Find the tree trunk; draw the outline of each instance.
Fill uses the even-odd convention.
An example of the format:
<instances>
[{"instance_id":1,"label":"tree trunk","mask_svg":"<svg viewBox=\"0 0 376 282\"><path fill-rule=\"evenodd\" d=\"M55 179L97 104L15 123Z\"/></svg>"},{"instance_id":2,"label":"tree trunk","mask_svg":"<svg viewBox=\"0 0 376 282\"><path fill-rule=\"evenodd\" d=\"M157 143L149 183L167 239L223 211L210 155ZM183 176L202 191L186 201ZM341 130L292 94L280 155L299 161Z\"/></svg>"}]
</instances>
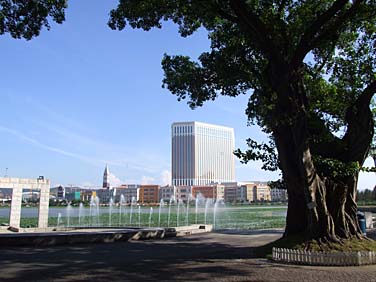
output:
<instances>
[{"instance_id":1,"label":"tree trunk","mask_svg":"<svg viewBox=\"0 0 376 282\"><path fill-rule=\"evenodd\" d=\"M363 164L368 152L373 135L373 117L369 107L370 101L376 88L376 83L372 84L363 91L346 113L347 131L342 139L333 136L323 123L323 135L332 137L328 149L325 142L311 148L310 140L313 136L310 131L307 112L308 104L302 77L298 70L289 72L285 65L271 65L270 64L267 74L271 88L265 88L273 104L273 96L278 98L274 102L276 106L275 113L275 122L270 122L269 126L272 132L278 152L281 168L288 193L288 208L285 235L304 234L306 239L316 239L320 241L330 241L338 242L342 239L350 238L355 236L361 239L362 235L357 219L356 191L358 172L354 172L351 176L338 176L322 173L314 164L311 153L328 158L332 158L346 164L353 163ZM325 148L325 153L321 151Z\"/></svg>"},{"instance_id":2,"label":"tree trunk","mask_svg":"<svg viewBox=\"0 0 376 282\"><path fill-rule=\"evenodd\" d=\"M301 133L297 131L300 126L296 127L287 126L280 126L274 130L274 135L281 163L281 167L288 191L288 210L287 214L285 236L297 234L304 234L306 240L315 239L322 241L338 242L342 238L349 238L354 236L361 237L356 215L357 207L354 198L354 191L356 191L356 181L353 181L353 186L349 187L344 183L329 177L323 178L317 173L310 154L310 150L307 145L304 150L299 150L303 145L296 144L297 138ZM353 177L357 180L357 175Z\"/></svg>"}]
</instances>

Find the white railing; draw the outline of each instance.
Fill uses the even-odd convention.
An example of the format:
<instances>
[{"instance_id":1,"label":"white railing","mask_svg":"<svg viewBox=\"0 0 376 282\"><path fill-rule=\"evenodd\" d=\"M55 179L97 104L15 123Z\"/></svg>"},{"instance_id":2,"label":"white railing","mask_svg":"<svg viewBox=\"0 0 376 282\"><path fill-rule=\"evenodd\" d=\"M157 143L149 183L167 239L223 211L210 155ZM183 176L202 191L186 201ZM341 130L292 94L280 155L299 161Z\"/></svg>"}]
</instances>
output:
<instances>
[{"instance_id":1,"label":"white railing","mask_svg":"<svg viewBox=\"0 0 376 282\"><path fill-rule=\"evenodd\" d=\"M376 252L372 251L345 252L314 252L298 250L287 249L281 248L273 248L272 253L272 259L276 261L283 262L310 265L337 266L363 265L376 264Z\"/></svg>"}]
</instances>

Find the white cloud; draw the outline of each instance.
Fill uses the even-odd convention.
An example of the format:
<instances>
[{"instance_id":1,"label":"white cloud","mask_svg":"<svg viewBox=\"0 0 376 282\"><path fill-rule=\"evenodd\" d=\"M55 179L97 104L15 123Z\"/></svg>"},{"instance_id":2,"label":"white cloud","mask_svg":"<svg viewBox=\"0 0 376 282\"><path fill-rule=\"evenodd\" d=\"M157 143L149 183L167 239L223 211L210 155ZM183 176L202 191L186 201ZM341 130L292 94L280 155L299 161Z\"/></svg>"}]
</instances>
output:
<instances>
[{"instance_id":1,"label":"white cloud","mask_svg":"<svg viewBox=\"0 0 376 282\"><path fill-rule=\"evenodd\" d=\"M112 173L110 173L109 176L109 182L112 187L116 187L119 186L124 183L124 182L117 177L117 176Z\"/></svg>"},{"instance_id":2,"label":"white cloud","mask_svg":"<svg viewBox=\"0 0 376 282\"><path fill-rule=\"evenodd\" d=\"M163 186L172 184L171 183L171 172L168 170L164 170L163 172L162 170L161 177L161 185Z\"/></svg>"},{"instance_id":3,"label":"white cloud","mask_svg":"<svg viewBox=\"0 0 376 282\"><path fill-rule=\"evenodd\" d=\"M22 140L23 140L40 148L60 154L66 156L78 159L94 165L98 165L98 160L92 158L87 156L75 153L62 149L55 147L42 143L37 140L26 135L25 135L19 131L5 127L0 125L0 131L4 131L13 135L17 137Z\"/></svg>"},{"instance_id":4,"label":"white cloud","mask_svg":"<svg viewBox=\"0 0 376 282\"><path fill-rule=\"evenodd\" d=\"M153 183L155 179L155 178L148 176L142 176L141 180L141 184L143 185L150 184L155 184Z\"/></svg>"}]
</instances>

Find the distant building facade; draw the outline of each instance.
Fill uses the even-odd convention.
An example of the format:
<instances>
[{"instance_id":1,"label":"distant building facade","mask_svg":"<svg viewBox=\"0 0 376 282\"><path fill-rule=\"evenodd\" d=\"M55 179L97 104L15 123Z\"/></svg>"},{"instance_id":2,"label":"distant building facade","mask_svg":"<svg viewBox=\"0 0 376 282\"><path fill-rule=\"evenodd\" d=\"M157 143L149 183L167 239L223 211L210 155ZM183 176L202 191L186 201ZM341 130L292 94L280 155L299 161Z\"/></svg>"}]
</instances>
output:
<instances>
[{"instance_id":1,"label":"distant building facade","mask_svg":"<svg viewBox=\"0 0 376 282\"><path fill-rule=\"evenodd\" d=\"M286 189L280 189L274 188L272 189L271 190L271 201L278 202L286 202L288 200L287 191Z\"/></svg>"},{"instance_id":2,"label":"distant building facade","mask_svg":"<svg viewBox=\"0 0 376 282\"><path fill-rule=\"evenodd\" d=\"M238 186L237 189L237 201L242 203L247 201L247 191L246 187L242 186Z\"/></svg>"},{"instance_id":3,"label":"distant building facade","mask_svg":"<svg viewBox=\"0 0 376 282\"><path fill-rule=\"evenodd\" d=\"M97 197L98 197L101 204L108 204L110 202L111 198L114 199L115 197L114 193L115 191L114 189L102 188L103 189L99 189L95 192L97 192Z\"/></svg>"},{"instance_id":4,"label":"distant building facade","mask_svg":"<svg viewBox=\"0 0 376 282\"><path fill-rule=\"evenodd\" d=\"M200 194L205 198L216 199L217 195L216 196L216 191L215 186L211 185L207 185L203 186L192 186L192 196L195 198L197 198L198 194Z\"/></svg>"},{"instance_id":5,"label":"distant building facade","mask_svg":"<svg viewBox=\"0 0 376 282\"><path fill-rule=\"evenodd\" d=\"M132 186L127 188L123 190L122 189L122 194L123 194L125 202L130 204L131 203L133 198L135 202L139 202L140 196L140 190L139 185L134 185Z\"/></svg>"},{"instance_id":6,"label":"distant building facade","mask_svg":"<svg viewBox=\"0 0 376 282\"><path fill-rule=\"evenodd\" d=\"M176 194L175 196L176 200L181 200L185 202L189 200L190 200L191 192L191 186L177 186L176 189Z\"/></svg>"},{"instance_id":7,"label":"distant building facade","mask_svg":"<svg viewBox=\"0 0 376 282\"><path fill-rule=\"evenodd\" d=\"M241 187L246 190L246 199L249 203L250 202L271 201L271 190L269 186L268 186L266 182L257 181L253 182L244 183Z\"/></svg>"},{"instance_id":8,"label":"distant building facade","mask_svg":"<svg viewBox=\"0 0 376 282\"><path fill-rule=\"evenodd\" d=\"M57 194L56 198L59 200L64 200L65 198L65 188L63 186L59 186L57 189Z\"/></svg>"},{"instance_id":9,"label":"distant building facade","mask_svg":"<svg viewBox=\"0 0 376 282\"><path fill-rule=\"evenodd\" d=\"M139 203L158 203L159 201L159 185L141 185L139 191Z\"/></svg>"},{"instance_id":10,"label":"distant building facade","mask_svg":"<svg viewBox=\"0 0 376 282\"><path fill-rule=\"evenodd\" d=\"M235 181L235 162L233 153L234 149L234 132L233 128L198 122L177 122L172 124L172 185L179 186L196 186L207 185L212 183L229 182Z\"/></svg>"},{"instance_id":11,"label":"distant building facade","mask_svg":"<svg viewBox=\"0 0 376 282\"><path fill-rule=\"evenodd\" d=\"M267 183L261 182L259 182L256 187L257 187L256 189L257 193L256 197L256 201L271 201L271 190Z\"/></svg>"},{"instance_id":12,"label":"distant building facade","mask_svg":"<svg viewBox=\"0 0 376 282\"><path fill-rule=\"evenodd\" d=\"M159 194L159 200L163 199L165 201L170 201L171 198L175 199L176 197L176 186L172 186L168 185L166 186L160 187Z\"/></svg>"},{"instance_id":13,"label":"distant building facade","mask_svg":"<svg viewBox=\"0 0 376 282\"><path fill-rule=\"evenodd\" d=\"M224 198L225 202L237 202L238 200L238 189L237 182L233 182L233 183L224 184Z\"/></svg>"}]
</instances>

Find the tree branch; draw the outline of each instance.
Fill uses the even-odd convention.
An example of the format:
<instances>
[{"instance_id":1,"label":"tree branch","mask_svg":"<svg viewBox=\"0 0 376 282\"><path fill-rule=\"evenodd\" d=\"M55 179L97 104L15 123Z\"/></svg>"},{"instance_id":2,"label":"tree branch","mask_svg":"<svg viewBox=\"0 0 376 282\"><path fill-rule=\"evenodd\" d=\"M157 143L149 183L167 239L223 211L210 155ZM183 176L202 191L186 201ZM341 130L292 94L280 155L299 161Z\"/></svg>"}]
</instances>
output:
<instances>
[{"instance_id":1,"label":"tree branch","mask_svg":"<svg viewBox=\"0 0 376 282\"><path fill-rule=\"evenodd\" d=\"M376 81L374 81L366 87L357 99L354 104L347 109L345 118L348 124L347 130L342 140L347 144L348 151L346 156L349 161L358 161L360 165L362 165L367 156L368 152L374 133L374 125L373 116L371 111L369 107L371 100L373 96L376 92Z\"/></svg>"},{"instance_id":2,"label":"tree branch","mask_svg":"<svg viewBox=\"0 0 376 282\"><path fill-rule=\"evenodd\" d=\"M336 0L333 4L329 9L319 16L317 18L310 26L305 32L302 36L299 42L294 55L291 60L290 67L292 69L296 68L303 60L308 52L312 49L317 40L314 40L318 37L317 35L326 23L327 23L340 11L345 7L349 0ZM342 22L347 19L344 17L340 17L341 21L336 24L344 23ZM352 8L360 1L356 0L353 5ZM325 33L328 33L327 29Z\"/></svg>"},{"instance_id":3,"label":"tree branch","mask_svg":"<svg viewBox=\"0 0 376 282\"><path fill-rule=\"evenodd\" d=\"M355 0L352 6L346 11L341 15L337 17L332 25L328 26L320 32L317 36L311 43L311 49L313 49L317 43L321 41L329 38L333 35L335 35L337 39L338 38L340 29L343 24L353 17L357 10L360 6L362 0Z\"/></svg>"},{"instance_id":4,"label":"tree branch","mask_svg":"<svg viewBox=\"0 0 376 282\"><path fill-rule=\"evenodd\" d=\"M220 6L216 1L215 7L219 15L225 19L231 22L235 23L239 23L239 19L236 17L228 13L220 7Z\"/></svg>"},{"instance_id":5,"label":"tree branch","mask_svg":"<svg viewBox=\"0 0 376 282\"><path fill-rule=\"evenodd\" d=\"M376 92L376 80L375 80L364 89L362 93L358 98L356 103L360 105L362 104L369 105L373 96Z\"/></svg>"},{"instance_id":6,"label":"tree branch","mask_svg":"<svg viewBox=\"0 0 376 282\"><path fill-rule=\"evenodd\" d=\"M239 23L244 26L247 30L252 32L252 35L256 34L258 40L258 44L262 52L272 61L279 62L281 61L281 57L271 37L268 37L269 32L264 24L257 15L252 12L247 5L243 0L230 0L230 6L233 10L239 20Z\"/></svg>"}]
</instances>

